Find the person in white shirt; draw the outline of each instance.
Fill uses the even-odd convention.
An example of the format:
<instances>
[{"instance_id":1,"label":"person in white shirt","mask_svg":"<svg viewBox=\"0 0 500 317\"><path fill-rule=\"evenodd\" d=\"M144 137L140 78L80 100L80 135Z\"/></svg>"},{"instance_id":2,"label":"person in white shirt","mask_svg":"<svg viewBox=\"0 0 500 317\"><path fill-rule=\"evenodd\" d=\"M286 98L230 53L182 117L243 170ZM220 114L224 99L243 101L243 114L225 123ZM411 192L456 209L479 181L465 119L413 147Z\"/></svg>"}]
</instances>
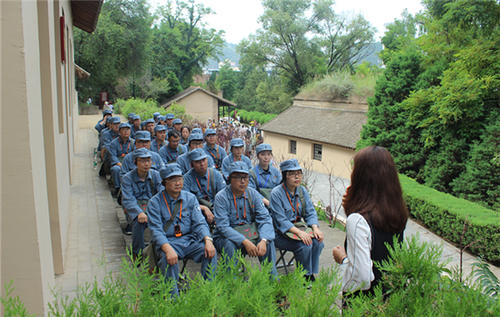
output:
<instances>
[{"instance_id":1,"label":"person in white shirt","mask_svg":"<svg viewBox=\"0 0 500 317\"><path fill-rule=\"evenodd\" d=\"M403 239L403 234L409 214L403 198L397 171L393 160L390 154L385 148L377 146L370 146L359 151L354 158L354 166L351 176L351 184L343 198L343 205L347 216L346 229L346 240L343 247L339 245L333 249L334 260L345 267L342 280L342 289L346 305L351 296L355 296L361 293L368 295L373 294L374 287L380 282L381 273L373 263L382 261L390 257L385 243L393 244L393 236L397 237L400 243Z\"/></svg>"}]
</instances>

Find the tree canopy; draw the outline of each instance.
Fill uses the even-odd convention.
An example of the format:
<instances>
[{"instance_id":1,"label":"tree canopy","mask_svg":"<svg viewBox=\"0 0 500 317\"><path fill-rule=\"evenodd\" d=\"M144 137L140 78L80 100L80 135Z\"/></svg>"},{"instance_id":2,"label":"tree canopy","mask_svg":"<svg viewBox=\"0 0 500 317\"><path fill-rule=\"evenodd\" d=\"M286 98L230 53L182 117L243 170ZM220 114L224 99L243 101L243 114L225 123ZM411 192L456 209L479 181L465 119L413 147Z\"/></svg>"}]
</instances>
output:
<instances>
[{"instance_id":1,"label":"tree canopy","mask_svg":"<svg viewBox=\"0 0 500 317\"><path fill-rule=\"evenodd\" d=\"M263 27L247 40L240 43L240 50L243 55L254 64L273 68L282 78L288 91L293 94L297 93L301 87L312 80L316 76L340 69L350 68L363 57L361 49L373 41L374 30L362 16L356 16L352 19L335 14L333 7L333 0L263 0L264 12L259 19Z\"/></svg>"},{"instance_id":2,"label":"tree canopy","mask_svg":"<svg viewBox=\"0 0 500 317\"><path fill-rule=\"evenodd\" d=\"M194 75L201 74L209 58L218 58L224 45L224 32L209 28L205 24L206 17L215 12L194 0L168 0L152 14L147 0L109 0L104 2L96 31L90 35L75 28L75 61L91 73L90 79L76 81L81 98L95 97L102 91L107 91L111 99L132 97L151 98L161 103L171 96L193 84ZM263 0L264 14L259 18L262 28L238 45L240 56L240 71L224 65L205 86L212 91L223 90L224 97L236 102L243 109L278 113L290 106L293 97L301 87L320 76L341 70L353 71L356 63L370 52L366 50L367 44L373 42L373 29L362 16L347 17L336 14L333 9L333 0Z\"/></svg>"},{"instance_id":3,"label":"tree canopy","mask_svg":"<svg viewBox=\"0 0 500 317\"><path fill-rule=\"evenodd\" d=\"M206 16L213 13L211 9L206 7L201 4L197 4L192 0L186 2L180 1L168 1L165 6L160 6L157 11L157 16L160 23L153 28L153 40L152 51L154 63L152 65L152 74L156 77L166 77L169 73L173 72L183 87L187 87L192 83L192 79L195 74L201 73L203 64L206 64L208 57L216 55L222 47L223 43L222 36L224 32L206 28L203 20Z\"/></svg>"},{"instance_id":4,"label":"tree canopy","mask_svg":"<svg viewBox=\"0 0 500 317\"><path fill-rule=\"evenodd\" d=\"M75 55L75 62L91 73L89 80L77 81L77 88L82 98L86 98L90 96L95 96L102 91L107 91L113 93L120 78L131 76L139 77L145 72L149 63L150 30L153 19L149 13L149 7L146 0L110 0L103 3L96 30L91 34L74 27Z\"/></svg>"},{"instance_id":5,"label":"tree canopy","mask_svg":"<svg viewBox=\"0 0 500 317\"><path fill-rule=\"evenodd\" d=\"M94 33L90 34L74 28L75 46L75 62L91 73L91 77L84 81L77 80L77 85L81 98L96 96L102 91L108 91L112 98L119 97L123 98L134 97L151 98L161 101L190 86L194 75L201 72L202 67L210 56L215 56L223 45L222 31L206 28L204 18L213 12L208 8L191 0L171 0L159 8L154 16L151 12L147 0L108 0L103 3L97 27Z\"/></svg>"},{"instance_id":6,"label":"tree canopy","mask_svg":"<svg viewBox=\"0 0 500 317\"><path fill-rule=\"evenodd\" d=\"M500 113L498 102L500 98L500 28L498 22L500 18L500 6L495 0L475 1L458 0L452 1L425 0L425 13L416 17L406 16L392 24L383 39L385 48L382 54L387 67L377 84L375 95L369 102L368 120L362 131L359 147L374 144L385 146L391 151L401 172L437 189L470 199L498 208L500 204L500 149L498 120ZM418 26L423 26L423 33L418 37Z\"/></svg>"}]
</instances>

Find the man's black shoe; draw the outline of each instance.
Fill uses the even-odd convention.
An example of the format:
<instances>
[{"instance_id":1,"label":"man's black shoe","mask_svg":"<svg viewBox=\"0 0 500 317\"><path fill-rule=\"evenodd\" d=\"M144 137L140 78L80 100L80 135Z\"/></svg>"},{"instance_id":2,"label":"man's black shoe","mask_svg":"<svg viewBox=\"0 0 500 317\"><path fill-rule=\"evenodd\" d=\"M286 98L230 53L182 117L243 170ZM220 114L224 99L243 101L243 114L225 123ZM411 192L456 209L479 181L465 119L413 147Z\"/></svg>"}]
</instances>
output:
<instances>
[{"instance_id":1,"label":"man's black shoe","mask_svg":"<svg viewBox=\"0 0 500 317\"><path fill-rule=\"evenodd\" d=\"M123 226L122 229L123 234L127 235L131 235L132 233L132 231L131 224L127 224L124 228Z\"/></svg>"}]
</instances>

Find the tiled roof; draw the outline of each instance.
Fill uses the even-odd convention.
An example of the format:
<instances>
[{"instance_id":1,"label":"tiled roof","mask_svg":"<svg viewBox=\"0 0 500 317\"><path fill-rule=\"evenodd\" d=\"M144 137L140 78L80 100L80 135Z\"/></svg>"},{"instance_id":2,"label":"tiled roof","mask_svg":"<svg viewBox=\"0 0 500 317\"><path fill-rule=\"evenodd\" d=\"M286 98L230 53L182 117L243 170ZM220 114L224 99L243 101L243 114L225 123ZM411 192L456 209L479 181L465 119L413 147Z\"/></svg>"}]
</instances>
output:
<instances>
[{"instance_id":1,"label":"tiled roof","mask_svg":"<svg viewBox=\"0 0 500 317\"><path fill-rule=\"evenodd\" d=\"M89 33L91 33L95 30L97 23L103 0L84 0L86 1L78 0L72 0L71 5L73 25Z\"/></svg>"},{"instance_id":2,"label":"tiled roof","mask_svg":"<svg viewBox=\"0 0 500 317\"><path fill-rule=\"evenodd\" d=\"M359 138L362 127L366 122L366 112L361 110L351 110L332 108L327 108L304 106L293 106L286 110L269 122L264 125L261 130L304 139L337 145L348 148L354 149Z\"/></svg>"}]
</instances>

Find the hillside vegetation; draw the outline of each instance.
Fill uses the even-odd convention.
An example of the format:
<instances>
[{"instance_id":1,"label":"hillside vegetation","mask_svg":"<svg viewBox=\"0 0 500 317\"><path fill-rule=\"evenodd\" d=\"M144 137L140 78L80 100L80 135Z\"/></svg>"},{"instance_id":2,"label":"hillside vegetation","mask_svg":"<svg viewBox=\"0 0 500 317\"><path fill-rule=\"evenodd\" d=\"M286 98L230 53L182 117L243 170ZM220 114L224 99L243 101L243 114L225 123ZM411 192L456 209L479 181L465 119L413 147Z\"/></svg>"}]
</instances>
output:
<instances>
[{"instance_id":1,"label":"hillside vegetation","mask_svg":"<svg viewBox=\"0 0 500 317\"><path fill-rule=\"evenodd\" d=\"M460 0L452 1L425 0L425 12L415 17L407 14L389 26L382 40L385 49L380 53L386 67L376 84L374 97L368 99L369 107L367 123L363 128L358 148L374 144L388 148L401 172L435 189L478 202L496 210L500 207L500 109L498 103L500 96L500 4L495 0L475 1Z\"/></svg>"},{"instance_id":2,"label":"hillside vegetation","mask_svg":"<svg viewBox=\"0 0 500 317\"><path fill-rule=\"evenodd\" d=\"M308 84L302 88L296 98L304 99L321 100L330 101L342 99L353 99L359 101L366 102L367 98L374 95L376 80L380 72L375 68L370 68L367 64L363 64L354 75L348 72L337 72L326 75Z\"/></svg>"}]
</instances>

